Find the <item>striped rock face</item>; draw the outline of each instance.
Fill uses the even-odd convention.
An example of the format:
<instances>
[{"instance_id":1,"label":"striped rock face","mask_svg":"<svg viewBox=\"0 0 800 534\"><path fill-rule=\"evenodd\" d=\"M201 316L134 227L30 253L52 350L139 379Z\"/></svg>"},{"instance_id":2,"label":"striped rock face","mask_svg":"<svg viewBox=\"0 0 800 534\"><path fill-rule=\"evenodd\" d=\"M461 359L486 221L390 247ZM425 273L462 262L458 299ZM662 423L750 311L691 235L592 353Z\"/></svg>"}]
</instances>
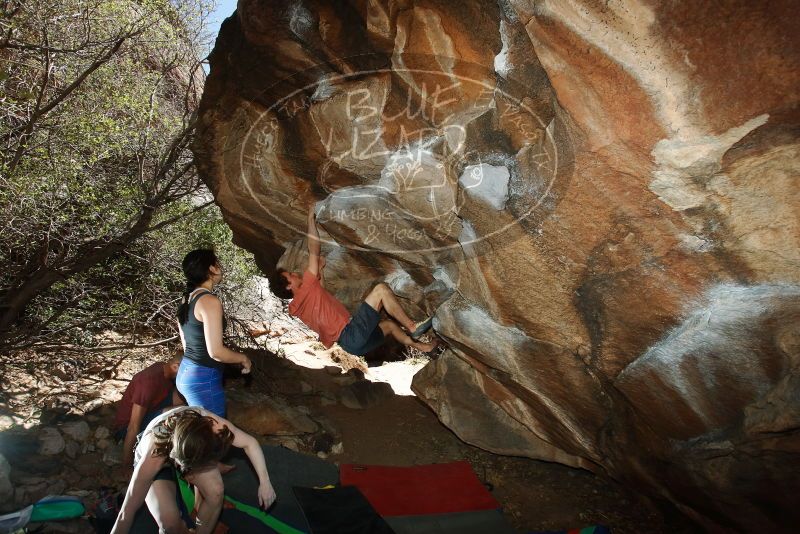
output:
<instances>
[{"instance_id":1,"label":"striped rock face","mask_svg":"<svg viewBox=\"0 0 800 534\"><path fill-rule=\"evenodd\" d=\"M201 130L195 148L198 163L239 243L253 252L264 271L303 266L306 210L315 202L325 244L327 285L351 308L376 281L388 281L414 316L435 313L434 328L450 348L415 377L415 392L464 440L497 453L528 456L603 472L658 497L667 498L709 529L790 532L800 519L800 308L800 24L794 2L596 2L569 0L434 1L288 2L241 0L236 14L222 25L200 109Z\"/></svg>"}]
</instances>

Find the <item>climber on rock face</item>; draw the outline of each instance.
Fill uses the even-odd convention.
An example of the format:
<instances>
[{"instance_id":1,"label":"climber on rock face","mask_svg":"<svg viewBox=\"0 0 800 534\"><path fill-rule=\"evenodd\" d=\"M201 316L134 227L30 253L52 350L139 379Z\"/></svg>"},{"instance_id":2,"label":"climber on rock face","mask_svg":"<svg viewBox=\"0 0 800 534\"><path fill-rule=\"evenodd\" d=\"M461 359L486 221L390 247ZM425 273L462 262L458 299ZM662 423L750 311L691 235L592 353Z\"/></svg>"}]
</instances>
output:
<instances>
[{"instance_id":1,"label":"climber on rock face","mask_svg":"<svg viewBox=\"0 0 800 534\"><path fill-rule=\"evenodd\" d=\"M325 260L320 256L321 248L313 204L308 212L308 265L303 274L280 269L270 279L270 288L277 297L293 299L289 305L289 313L298 318L320 335L320 342L328 348L336 342L346 351L355 355L363 355L381 345L388 334L403 345L413 347L424 352L431 352L438 344L435 338L430 344L416 340L431 327L431 317L419 323L414 323L403 310L396 296L387 284L381 283L371 290L352 317L343 304L321 286L321 271ZM383 308L395 320L381 320L380 312Z\"/></svg>"}]
</instances>

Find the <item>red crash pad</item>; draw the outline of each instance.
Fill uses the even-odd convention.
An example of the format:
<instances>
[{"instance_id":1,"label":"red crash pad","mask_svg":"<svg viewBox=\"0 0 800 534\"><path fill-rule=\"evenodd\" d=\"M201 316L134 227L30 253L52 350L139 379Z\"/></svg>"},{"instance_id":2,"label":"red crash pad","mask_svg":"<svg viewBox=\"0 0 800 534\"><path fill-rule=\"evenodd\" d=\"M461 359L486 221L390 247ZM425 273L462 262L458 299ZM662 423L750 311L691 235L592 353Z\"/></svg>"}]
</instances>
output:
<instances>
[{"instance_id":1,"label":"red crash pad","mask_svg":"<svg viewBox=\"0 0 800 534\"><path fill-rule=\"evenodd\" d=\"M500 505L481 483L468 462L460 461L451 463L404 467L345 464L340 465L340 481L343 486L357 486L380 516L391 516L441 514L481 510L499 509Z\"/></svg>"}]
</instances>

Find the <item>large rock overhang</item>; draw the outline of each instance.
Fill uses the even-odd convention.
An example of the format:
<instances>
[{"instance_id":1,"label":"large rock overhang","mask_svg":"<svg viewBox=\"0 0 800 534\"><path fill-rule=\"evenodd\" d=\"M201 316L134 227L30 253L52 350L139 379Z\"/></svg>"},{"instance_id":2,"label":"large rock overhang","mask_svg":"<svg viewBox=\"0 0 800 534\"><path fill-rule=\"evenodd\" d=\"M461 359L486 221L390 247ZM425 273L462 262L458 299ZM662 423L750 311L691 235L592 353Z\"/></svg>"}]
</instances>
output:
<instances>
[{"instance_id":1,"label":"large rock overhang","mask_svg":"<svg viewBox=\"0 0 800 534\"><path fill-rule=\"evenodd\" d=\"M303 265L306 208L315 201L326 244L328 285L350 307L372 283L386 279L416 315L435 313L435 328L450 348L415 378L416 393L464 440L501 454L524 455L602 472L671 501L710 529L789 530L800 518L795 502L800 448L800 216L800 94L800 23L792 2L727 2L724 10L694 3L544 1L287 3L241 0L236 14L221 26L200 111L197 162L239 244L252 251L264 271Z\"/></svg>"}]
</instances>

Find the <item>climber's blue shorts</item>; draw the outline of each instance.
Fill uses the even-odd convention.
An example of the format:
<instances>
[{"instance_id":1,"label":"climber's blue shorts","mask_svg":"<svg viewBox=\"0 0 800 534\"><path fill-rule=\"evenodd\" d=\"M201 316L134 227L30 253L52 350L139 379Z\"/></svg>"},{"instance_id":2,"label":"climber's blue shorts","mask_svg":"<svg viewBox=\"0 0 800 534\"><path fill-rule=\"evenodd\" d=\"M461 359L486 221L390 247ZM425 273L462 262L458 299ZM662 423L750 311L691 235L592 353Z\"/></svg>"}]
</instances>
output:
<instances>
[{"instance_id":1,"label":"climber's blue shorts","mask_svg":"<svg viewBox=\"0 0 800 534\"><path fill-rule=\"evenodd\" d=\"M366 302L362 302L355 314L352 316L350 321L341 332L338 341L339 346L348 353L361 356L380 346L384 343L384 336L382 331L379 326L381 318L379 313Z\"/></svg>"}]
</instances>

